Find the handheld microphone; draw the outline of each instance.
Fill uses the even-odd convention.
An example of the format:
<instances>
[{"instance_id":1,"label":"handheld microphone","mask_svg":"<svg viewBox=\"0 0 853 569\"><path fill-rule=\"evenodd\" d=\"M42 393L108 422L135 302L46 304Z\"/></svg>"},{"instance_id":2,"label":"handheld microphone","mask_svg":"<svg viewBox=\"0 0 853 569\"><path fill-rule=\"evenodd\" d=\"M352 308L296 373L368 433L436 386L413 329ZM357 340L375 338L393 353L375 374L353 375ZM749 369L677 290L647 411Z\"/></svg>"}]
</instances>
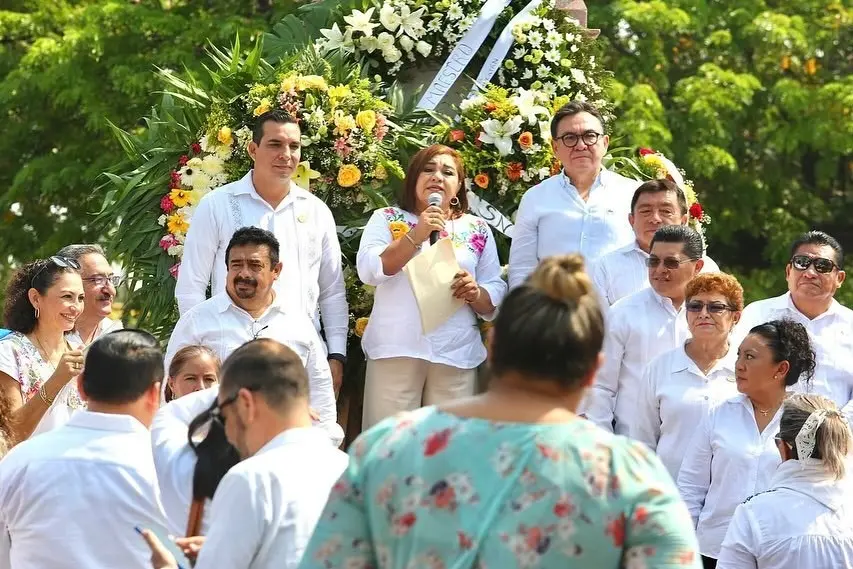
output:
<instances>
[{"instance_id":1,"label":"handheld microphone","mask_svg":"<svg viewBox=\"0 0 853 569\"><path fill-rule=\"evenodd\" d=\"M443 200L442 196L439 192L434 192L429 195L427 200L429 206L435 206L440 207ZM431 232L430 237L430 244L433 245L439 240L440 232L436 230Z\"/></svg>"}]
</instances>

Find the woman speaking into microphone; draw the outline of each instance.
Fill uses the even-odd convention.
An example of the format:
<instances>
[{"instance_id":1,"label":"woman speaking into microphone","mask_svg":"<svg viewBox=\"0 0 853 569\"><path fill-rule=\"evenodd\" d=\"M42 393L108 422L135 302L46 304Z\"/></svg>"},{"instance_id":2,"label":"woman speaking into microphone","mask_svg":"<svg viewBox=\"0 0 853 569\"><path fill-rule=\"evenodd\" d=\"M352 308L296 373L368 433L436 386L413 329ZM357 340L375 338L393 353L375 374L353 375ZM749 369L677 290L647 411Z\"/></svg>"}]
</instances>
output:
<instances>
[{"instance_id":1,"label":"woman speaking into microphone","mask_svg":"<svg viewBox=\"0 0 853 569\"><path fill-rule=\"evenodd\" d=\"M363 282L376 287L373 309L361 343L367 359L364 399L363 426L364 430L395 413L473 395L476 381L476 368L487 358L476 317L490 320L506 291L493 235L485 220L467 213L468 205L464 187L465 171L458 153L444 145L432 145L415 154L409 164L398 206L374 211L364 230L357 257L358 275ZM461 269L454 277L449 293L467 303L442 324L425 334L422 329L420 310L408 277L402 269L437 239L450 239L455 257Z\"/></svg>"}]
</instances>

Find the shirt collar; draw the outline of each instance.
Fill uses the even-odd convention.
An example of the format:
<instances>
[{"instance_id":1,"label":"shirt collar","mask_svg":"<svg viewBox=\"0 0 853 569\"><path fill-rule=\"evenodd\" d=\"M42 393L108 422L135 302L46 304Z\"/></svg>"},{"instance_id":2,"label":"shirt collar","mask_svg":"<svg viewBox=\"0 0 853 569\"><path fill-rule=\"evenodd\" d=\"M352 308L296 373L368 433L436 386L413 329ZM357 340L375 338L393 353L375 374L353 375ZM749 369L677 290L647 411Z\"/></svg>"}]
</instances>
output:
<instances>
[{"instance_id":1,"label":"shirt collar","mask_svg":"<svg viewBox=\"0 0 853 569\"><path fill-rule=\"evenodd\" d=\"M252 180L253 169L250 169L247 174L236 183L232 193L235 195L249 195L259 200L264 201L262 197L257 193ZM299 199L306 199L311 193L303 189L291 180L291 187L290 191L282 204L287 203L292 200Z\"/></svg>"},{"instance_id":2,"label":"shirt collar","mask_svg":"<svg viewBox=\"0 0 853 569\"><path fill-rule=\"evenodd\" d=\"M142 433L148 435L149 431L137 418L124 414L102 413L83 410L74 413L67 423L68 426L96 430L130 433Z\"/></svg>"},{"instance_id":3,"label":"shirt collar","mask_svg":"<svg viewBox=\"0 0 853 569\"><path fill-rule=\"evenodd\" d=\"M313 445L318 444L329 445L330 441L329 436L321 428L313 427L291 428L283 431L268 442L255 453L255 456L292 444L309 444Z\"/></svg>"},{"instance_id":4,"label":"shirt collar","mask_svg":"<svg viewBox=\"0 0 853 569\"><path fill-rule=\"evenodd\" d=\"M680 310L676 310L670 298L664 297L656 292L650 285L647 290L649 291L652 297L658 305L665 309L668 313L669 312L677 314L681 314L684 310L684 304L683 302Z\"/></svg>"},{"instance_id":5,"label":"shirt collar","mask_svg":"<svg viewBox=\"0 0 853 569\"><path fill-rule=\"evenodd\" d=\"M607 183L608 179L611 174L602 166L599 172L589 190L591 193L599 187L603 186ZM568 186L576 189L570 178L563 168L558 176L561 180L564 183Z\"/></svg>"},{"instance_id":6,"label":"shirt collar","mask_svg":"<svg viewBox=\"0 0 853 569\"><path fill-rule=\"evenodd\" d=\"M238 311L245 313L245 311L239 307L233 302L228 294L227 289L210 298L217 312L222 313L232 308ZM280 295L273 291L274 299L270 306L264 314L265 315L274 309L283 312L284 310Z\"/></svg>"},{"instance_id":7,"label":"shirt collar","mask_svg":"<svg viewBox=\"0 0 853 569\"><path fill-rule=\"evenodd\" d=\"M811 320L813 321L830 317L841 312L841 305L833 297L833 299L828 309L823 313ZM804 319L809 320L795 305L790 291L783 295L784 301L784 307L793 312L802 316Z\"/></svg>"},{"instance_id":8,"label":"shirt collar","mask_svg":"<svg viewBox=\"0 0 853 569\"><path fill-rule=\"evenodd\" d=\"M690 369L696 375L708 378L713 375L716 371L722 370L733 376L736 356L733 354L733 350L729 350L724 357L720 359L706 375L701 372L695 362L689 356L686 352L686 341L678 350L672 361L671 372L676 373Z\"/></svg>"}]
</instances>

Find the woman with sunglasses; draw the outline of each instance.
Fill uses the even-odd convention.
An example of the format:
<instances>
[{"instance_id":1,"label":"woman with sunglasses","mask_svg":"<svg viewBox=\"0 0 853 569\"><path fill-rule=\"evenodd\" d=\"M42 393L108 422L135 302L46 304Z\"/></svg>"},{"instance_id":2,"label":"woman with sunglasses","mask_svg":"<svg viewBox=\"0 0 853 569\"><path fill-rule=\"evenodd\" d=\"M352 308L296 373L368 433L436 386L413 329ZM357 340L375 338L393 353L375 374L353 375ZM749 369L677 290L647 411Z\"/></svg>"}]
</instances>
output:
<instances>
[{"instance_id":1,"label":"woman with sunglasses","mask_svg":"<svg viewBox=\"0 0 853 569\"><path fill-rule=\"evenodd\" d=\"M703 416L712 405L736 395L734 376L734 358L729 356L729 336L743 309L743 288L733 276L722 273L706 273L694 277L685 288L685 303L687 322L691 337L680 347L659 356L650 363L641 382L637 401L638 409L635 420L629 427L629 435L655 450L673 478L677 478L682 459L692 437L697 417Z\"/></svg>"},{"instance_id":2,"label":"woman with sunglasses","mask_svg":"<svg viewBox=\"0 0 853 569\"><path fill-rule=\"evenodd\" d=\"M815 353L804 325L788 320L776 320L754 327L740 345L735 369L737 390L741 393L711 409L701 420L688 447L678 475L679 490L692 515L705 568L715 568L725 533L736 507L747 498L766 489L781 459L773 438L779 430L783 402L788 395L787 389L800 382L808 388L815 370Z\"/></svg>"},{"instance_id":3,"label":"woman with sunglasses","mask_svg":"<svg viewBox=\"0 0 853 569\"><path fill-rule=\"evenodd\" d=\"M773 476L769 491L756 495L737 507L725 537L720 554L718 569L824 569L850 567L853 559L853 487L847 473L848 454L853 448L853 438L847 420L830 399L816 395L794 395L784 403L779 433L774 440L783 461Z\"/></svg>"},{"instance_id":4,"label":"woman with sunglasses","mask_svg":"<svg viewBox=\"0 0 853 569\"><path fill-rule=\"evenodd\" d=\"M77 318L83 310L84 292L77 261L55 256L48 259L28 263L14 273L7 287L4 311L4 326L14 331L0 341L0 391L10 400L12 435L16 443L65 423L76 409L83 407L74 379L83 369L84 355L70 335Z\"/></svg>"}]
</instances>

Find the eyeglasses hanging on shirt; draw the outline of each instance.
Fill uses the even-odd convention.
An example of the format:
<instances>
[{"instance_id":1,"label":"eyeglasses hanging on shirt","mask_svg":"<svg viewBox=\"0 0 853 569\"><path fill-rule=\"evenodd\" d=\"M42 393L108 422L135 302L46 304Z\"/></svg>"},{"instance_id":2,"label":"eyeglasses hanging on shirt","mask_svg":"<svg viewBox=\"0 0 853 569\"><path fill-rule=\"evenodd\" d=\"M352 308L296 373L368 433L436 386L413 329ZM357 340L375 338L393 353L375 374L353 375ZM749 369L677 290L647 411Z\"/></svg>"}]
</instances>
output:
<instances>
[{"instance_id":1,"label":"eyeglasses hanging on shirt","mask_svg":"<svg viewBox=\"0 0 853 569\"><path fill-rule=\"evenodd\" d=\"M256 325L261 324L256 321L251 324L250 328L250 332L252 335L253 339L258 339L261 333L269 327L269 325L265 325L262 327L256 330Z\"/></svg>"}]
</instances>

